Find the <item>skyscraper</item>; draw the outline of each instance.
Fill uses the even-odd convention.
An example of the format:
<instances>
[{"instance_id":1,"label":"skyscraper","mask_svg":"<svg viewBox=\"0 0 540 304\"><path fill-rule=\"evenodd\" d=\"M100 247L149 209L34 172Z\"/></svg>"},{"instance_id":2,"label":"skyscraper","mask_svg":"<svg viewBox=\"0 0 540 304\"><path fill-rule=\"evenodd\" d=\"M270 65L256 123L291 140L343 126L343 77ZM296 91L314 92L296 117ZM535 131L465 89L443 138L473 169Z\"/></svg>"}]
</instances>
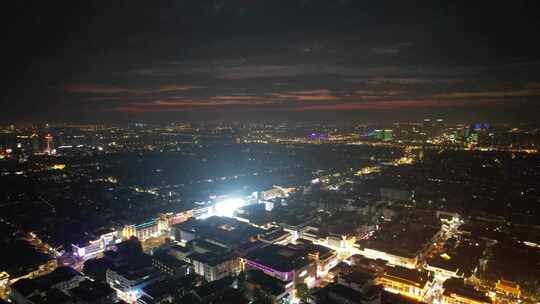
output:
<instances>
[{"instance_id":1,"label":"skyscraper","mask_svg":"<svg viewBox=\"0 0 540 304\"><path fill-rule=\"evenodd\" d=\"M50 154L52 153L53 149L53 137L50 133L48 134L47 134L45 138L46 140L46 146L45 153Z\"/></svg>"}]
</instances>

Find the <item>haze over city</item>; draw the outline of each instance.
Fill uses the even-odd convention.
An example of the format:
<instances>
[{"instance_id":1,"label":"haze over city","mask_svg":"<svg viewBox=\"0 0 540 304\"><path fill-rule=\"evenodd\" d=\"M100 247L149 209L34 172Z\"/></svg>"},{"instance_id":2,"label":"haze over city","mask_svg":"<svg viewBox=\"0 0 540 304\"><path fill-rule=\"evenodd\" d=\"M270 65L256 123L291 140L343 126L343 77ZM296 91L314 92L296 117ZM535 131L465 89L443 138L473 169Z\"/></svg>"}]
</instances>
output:
<instances>
[{"instance_id":1,"label":"haze over city","mask_svg":"<svg viewBox=\"0 0 540 304\"><path fill-rule=\"evenodd\" d=\"M8 5L4 13L17 12L16 18L6 32L6 49L12 55L7 63L7 90L2 97L2 120L14 122L37 120L75 121L161 120L192 119L216 119L241 120L280 117L329 119L380 118L405 120L409 117L420 118L430 112L447 118L536 119L530 112L537 111L540 92L539 43L534 37L538 30L536 19L537 4L531 1L506 2L502 1L471 5L468 1L403 3L350 1L244 1L117 1L110 3L95 1L86 3L17 1Z\"/></svg>"}]
</instances>

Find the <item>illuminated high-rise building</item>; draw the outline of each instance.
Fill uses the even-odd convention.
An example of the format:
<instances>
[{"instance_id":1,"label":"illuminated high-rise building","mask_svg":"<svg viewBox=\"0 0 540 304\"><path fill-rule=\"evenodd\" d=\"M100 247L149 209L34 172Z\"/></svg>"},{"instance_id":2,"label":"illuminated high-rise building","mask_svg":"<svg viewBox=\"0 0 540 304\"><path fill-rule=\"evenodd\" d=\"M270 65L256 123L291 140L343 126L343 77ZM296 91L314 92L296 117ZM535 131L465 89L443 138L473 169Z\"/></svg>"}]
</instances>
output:
<instances>
[{"instance_id":1,"label":"illuminated high-rise building","mask_svg":"<svg viewBox=\"0 0 540 304\"><path fill-rule=\"evenodd\" d=\"M383 141L392 141L393 139L393 130L389 129L385 129L383 132Z\"/></svg>"},{"instance_id":2,"label":"illuminated high-rise building","mask_svg":"<svg viewBox=\"0 0 540 304\"><path fill-rule=\"evenodd\" d=\"M53 147L53 137L50 133L48 134L47 134L45 138L46 142L46 146L45 153L50 154L52 153Z\"/></svg>"},{"instance_id":3,"label":"illuminated high-rise building","mask_svg":"<svg viewBox=\"0 0 540 304\"><path fill-rule=\"evenodd\" d=\"M32 152L34 154L39 152L39 137L37 133L33 133L31 136Z\"/></svg>"}]
</instances>

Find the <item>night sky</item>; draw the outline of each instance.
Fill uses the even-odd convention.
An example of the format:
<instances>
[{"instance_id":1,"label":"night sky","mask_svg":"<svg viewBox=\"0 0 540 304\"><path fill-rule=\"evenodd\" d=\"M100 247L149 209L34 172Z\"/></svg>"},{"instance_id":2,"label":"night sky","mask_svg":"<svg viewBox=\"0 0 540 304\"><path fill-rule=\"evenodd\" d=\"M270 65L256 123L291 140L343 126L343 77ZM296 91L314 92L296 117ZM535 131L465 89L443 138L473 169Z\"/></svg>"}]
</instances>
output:
<instances>
[{"instance_id":1,"label":"night sky","mask_svg":"<svg viewBox=\"0 0 540 304\"><path fill-rule=\"evenodd\" d=\"M439 117L456 120L535 120L540 112L540 27L538 23L539 1L406 1L318 0L172 0L163 1L110 0L106 1L13 1L2 6L4 63L5 88L2 92L0 118L3 122L55 121L78 122L102 121L255 120L311 119L326 120L413 120L425 117Z\"/></svg>"}]
</instances>

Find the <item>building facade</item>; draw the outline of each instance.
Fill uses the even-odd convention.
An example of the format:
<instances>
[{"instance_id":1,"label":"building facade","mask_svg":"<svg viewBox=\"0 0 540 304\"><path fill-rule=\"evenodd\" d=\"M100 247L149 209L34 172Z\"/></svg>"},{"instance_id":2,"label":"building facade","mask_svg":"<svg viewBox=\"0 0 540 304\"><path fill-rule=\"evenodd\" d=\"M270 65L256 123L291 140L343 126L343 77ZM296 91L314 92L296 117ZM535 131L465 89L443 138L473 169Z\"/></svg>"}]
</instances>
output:
<instances>
[{"instance_id":1,"label":"building facade","mask_svg":"<svg viewBox=\"0 0 540 304\"><path fill-rule=\"evenodd\" d=\"M228 276L235 275L240 272L240 261L239 257L230 254L224 255L218 255L209 253L205 254L193 253L190 257L193 267L194 272L204 277L208 282L219 280Z\"/></svg>"}]
</instances>

